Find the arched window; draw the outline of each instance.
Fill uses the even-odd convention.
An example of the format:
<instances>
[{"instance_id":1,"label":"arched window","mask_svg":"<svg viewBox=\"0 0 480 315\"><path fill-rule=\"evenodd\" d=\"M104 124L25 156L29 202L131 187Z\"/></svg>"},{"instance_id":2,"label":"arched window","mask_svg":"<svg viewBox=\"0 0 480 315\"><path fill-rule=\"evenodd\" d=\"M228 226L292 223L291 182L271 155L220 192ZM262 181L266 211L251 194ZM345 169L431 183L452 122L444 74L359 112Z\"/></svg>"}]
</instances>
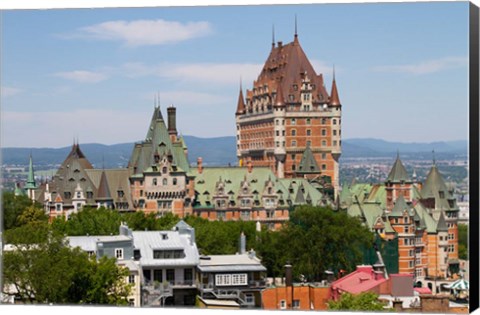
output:
<instances>
[{"instance_id":1,"label":"arched window","mask_svg":"<svg viewBox=\"0 0 480 315\"><path fill-rule=\"evenodd\" d=\"M177 180L175 177L173 180L173 185L177 185Z\"/></svg>"},{"instance_id":2,"label":"arched window","mask_svg":"<svg viewBox=\"0 0 480 315\"><path fill-rule=\"evenodd\" d=\"M153 186L156 186L157 184L157 179L155 178L153 178L152 183Z\"/></svg>"},{"instance_id":3,"label":"arched window","mask_svg":"<svg viewBox=\"0 0 480 315\"><path fill-rule=\"evenodd\" d=\"M163 182L163 184L165 187L168 183L167 178L164 178L162 184Z\"/></svg>"}]
</instances>

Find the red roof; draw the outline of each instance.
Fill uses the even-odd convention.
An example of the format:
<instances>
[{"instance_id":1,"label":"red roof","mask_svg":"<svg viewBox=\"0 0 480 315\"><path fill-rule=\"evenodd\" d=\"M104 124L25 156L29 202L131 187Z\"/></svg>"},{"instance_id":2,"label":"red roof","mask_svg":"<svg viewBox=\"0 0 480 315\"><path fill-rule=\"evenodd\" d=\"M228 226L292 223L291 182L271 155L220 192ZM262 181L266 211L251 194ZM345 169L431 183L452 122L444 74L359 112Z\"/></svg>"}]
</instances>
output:
<instances>
[{"instance_id":1,"label":"red roof","mask_svg":"<svg viewBox=\"0 0 480 315\"><path fill-rule=\"evenodd\" d=\"M432 292L429 288L423 287L419 288L414 288L414 291L418 292L420 294L432 294Z\"/></svg>"},{"instance_id":2,"label":"red roof","mask_svg":"<svg viewBox=\"0 0 480 315\"><path fill-rule=\"evenodd\" d=\"M357 266L357 270L337 280L332 283L331 288L339 293L343 292L347 292L355 294L371 290L372 289L387 281L382 273L375 273L372 266Z\"/></svg>"}]
</instances>

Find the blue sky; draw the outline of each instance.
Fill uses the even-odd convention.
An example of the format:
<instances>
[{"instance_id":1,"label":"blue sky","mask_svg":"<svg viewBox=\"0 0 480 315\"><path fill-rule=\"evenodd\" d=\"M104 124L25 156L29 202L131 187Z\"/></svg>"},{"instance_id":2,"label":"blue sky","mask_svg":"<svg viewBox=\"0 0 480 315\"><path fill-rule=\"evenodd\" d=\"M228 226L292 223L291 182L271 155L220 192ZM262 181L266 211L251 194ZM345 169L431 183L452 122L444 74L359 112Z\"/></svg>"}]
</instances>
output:
<instances>
[{"instance_id":1,"label":"blue sky","mask_svg":"<svg viewBox=\"0 0 480 315\"><path fill-rule=\"evenodd\" d=\"M335 63L337 84L343 106L343 138L369 137L401 142L423 142L468 139L468 2L452 3L354 4L335 4L176 8L146 8L35 10L3 11L1 84L2 90L2 147L60 147L70 145L76 136L83 143L114 144L141 140L145 136L154 104L155 95L159 94L164 116L168 105L173 104L177 107L177 127L182 134L206 137L234 135L235 129L234 115L241 77L244 89L251 87L270 51L273 25L276 40L287 43L293 40L295 13L297 17L300 43L317 71L324 74L327 90L331 88L332 68Z\"/></svg>"}]
</instances>

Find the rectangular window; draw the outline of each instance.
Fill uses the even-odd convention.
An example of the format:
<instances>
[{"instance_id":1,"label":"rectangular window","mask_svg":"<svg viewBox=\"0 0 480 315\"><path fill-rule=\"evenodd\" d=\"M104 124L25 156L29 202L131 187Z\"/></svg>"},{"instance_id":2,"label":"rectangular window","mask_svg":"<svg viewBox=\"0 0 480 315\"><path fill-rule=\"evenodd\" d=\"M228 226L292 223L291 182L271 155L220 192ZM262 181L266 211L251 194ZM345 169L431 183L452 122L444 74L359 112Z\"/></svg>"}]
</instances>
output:
<instances>
[{"instance_id":1,"label":"rectangular window","mask_svg":"<svg viewBox=\"0 0 480 315\"><path fill-rule=\"evenodd\" d=\"M337 130L333 130L333 136L336 136L337 134Z\"/></svg>"},{"instance_id":2,"label":"rectangular window","mask_svg":"<svg viewBox=\"0 0 480 315\"><path fill-rule=\"evenodd\" d=\"M152 280L159 282L159 283L163 282L163 270L159 269L161 270L156 269L158 270L154 270L154 279Z\"/></svg>"},{"instance_id":3,"label":"rectangular window","mask_svg":"<svg viewBox=\"0 0 480 315\"><path fill-rule=\"evenodd\" d=\"M217 219L221 220L225 220L226 218L225 212L221 211L218 211L217 214Z\"/></svg>"},{"instance_id":4,"label":"rectangular window","mask_svg":"<svg viewBox=\"0 0 480 315\"><path fill-rule=\"evenodd\" d=\"M409 233L409 227L407 226L405 227L404 228L404 233Z\"/></svg>"},{"instance_id":5,"label":"rectangular window","mask_svg":"<svg viewBox=\"0 0 480 315\"><path fill-rule=\"evenodd\" d=\"M296 136L296 130L294 129L292 130L291 131L291 136Z\"/></svg>"},{"instance_id":6,"label":"rectangular window","mask_svg":"<svg viewBox=\"0 0 480 315\"><path fill-rule=\"evenodd\" d=\"M293 308L296 309L300 308L300 301L298 300L293 300Z\"/></svg>"},{"instance_id":7,"label":"rectangular window","mask_svg":"<svg viewBox=\"0 0 480 315\"><path fill-rule=\"evenodd\" d=\"M129 275L128 279L128 283L132 284L135 283L135 275Z\"/></svg>"},{"instance_id":8,"label":"rectangular window","mask_svg":"<svg viewBox=\"0 0 480 315\"><path fill-rule=\"evenodd\" d=\"M293 118L291 120L291 125L296 125L296 120L297 119Z\"/></svg>"},{"instance_id":9,"label":"rectangular window","mask_svg":"<svg viewBox=\"0 0 480 315\"><path fill-rule=\"evenodd\" d=\"M311 136L311 130L309 129L306 130L306 135L309 136Z\"/></svg>"},{"instance_id":10,"label":"rectangular window","mask_svg":"<svg viewBox=\"0 0 480 315\"><path fill-rule=\"evenodd\" d=\"M123 249L119 248L118 248L116 249L115 250L115 257L118 259L123 259Z\"/></svg>"},{"instance_id":11,"label":"rectangular window","mask_svg":"<svg viewBox=\"0 0 480 315\"><path fill-rule=\"evenodd\" d=\"M297 143L295 140L292 140L291 142L291 146L294 147L296 147Z\"/></svg>"},{"instance_id":12,"label":"rectangular window","mask_svg":"<svg viewBox=\"0 0 480 315\"><path fill-rule=\"evenodd\" d=\"M280 309L286 309L286 300L281 300L280 303Z\"/></svg>"},{"instance_id":13,"label":"rectangular window","mask_svg":"<svg viewBox=\"0 0 480 315\"><path fill-rule=\"evenodd\" d=\"M166 281L171 282L173 282L175 279L175 270L173 269L167 269L166 272Z\"/></svg>"},{"instance_id":14,"label":"rectangular window","mask_svg":"<svg viewBox=\"0 0 480 315\"><path fill-rule=\"evenodd\" d=\"M184 280L187 281L192 281L193 279L193 270L190 268L186 268L188 269L184 269Z\"/></svg>"},{"instance_id":15,"label":"rectangular window","mask_svg":"<svg viewBox=\"0 0 480 315\"><path fill-rule=\"evenodd\" d=\"M240 211L240 216L242 220L246 221L250 220L250 211Z\"/></svg>"}]
</instances>

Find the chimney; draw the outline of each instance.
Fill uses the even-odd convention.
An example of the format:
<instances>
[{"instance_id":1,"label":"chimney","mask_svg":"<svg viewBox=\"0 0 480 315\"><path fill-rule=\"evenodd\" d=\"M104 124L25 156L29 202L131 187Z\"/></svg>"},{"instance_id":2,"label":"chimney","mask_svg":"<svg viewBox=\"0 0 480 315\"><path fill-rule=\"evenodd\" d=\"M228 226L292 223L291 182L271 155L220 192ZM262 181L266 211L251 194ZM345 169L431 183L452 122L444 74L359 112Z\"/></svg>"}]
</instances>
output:
<instances>
[{"instance_id":1,"label":"chimney","mask_svg":"<svg viewBox=\"0 0 480 315\"><path fill-rule=\"evenodd\" d=\"M247 163L247 167L248 173L251 173L253 168L252 162L250 157L248 157Z\"/></svg>"},{"instance_id":2,"label":"chimney","mask_svg":"<svg viewBox=\"0 0 480 315\"><path fill-rule=\"evenodd\" d=\"M203 168L203 161L202 157L198 157L197 160L197 165L198 173L201 174L202 174Z\"/></svg>"},{"instance_id":3,"label":"chimney","mask_svg":"<svg viewBox=\"0 0 480 315\"><path fill-rule=\"evenodd\" d=\"M286 286L292 286L293 284L292 267L288 261L287 264L284 266L285 270Z\"/></svg>"},{"instance_id":4,"label":"chimney","mask_svg":"<svg viewBox=\"0 0 480 315\"><path fill-rule=\"evenodd\" d=\"M176 125L176 109L172 104L171 106L167 108L168 122L168 132L171 137L173 137L172 136L176 138L177 134Z\"/></svg>"},{"instance_id":5,"label":"chimney","mask_svg":"<svg viewBox=\"0 0 480 315\"><path fill-rule=\"evenodd\" d=\"M280 49L281 48L283 44L282 41L278 41L277 45Z\"/></svg>"},{"instance_id":6,"label":"chimney","mask_svg":"<svg viewBox=\"0 0 480 315\"><path fill-rule=\"evenodd\" d=\"M240 236L239 243L239 254L245 254L246 250L246 238L243 231L242 231Z\"/></svg>"}]
</instances>

